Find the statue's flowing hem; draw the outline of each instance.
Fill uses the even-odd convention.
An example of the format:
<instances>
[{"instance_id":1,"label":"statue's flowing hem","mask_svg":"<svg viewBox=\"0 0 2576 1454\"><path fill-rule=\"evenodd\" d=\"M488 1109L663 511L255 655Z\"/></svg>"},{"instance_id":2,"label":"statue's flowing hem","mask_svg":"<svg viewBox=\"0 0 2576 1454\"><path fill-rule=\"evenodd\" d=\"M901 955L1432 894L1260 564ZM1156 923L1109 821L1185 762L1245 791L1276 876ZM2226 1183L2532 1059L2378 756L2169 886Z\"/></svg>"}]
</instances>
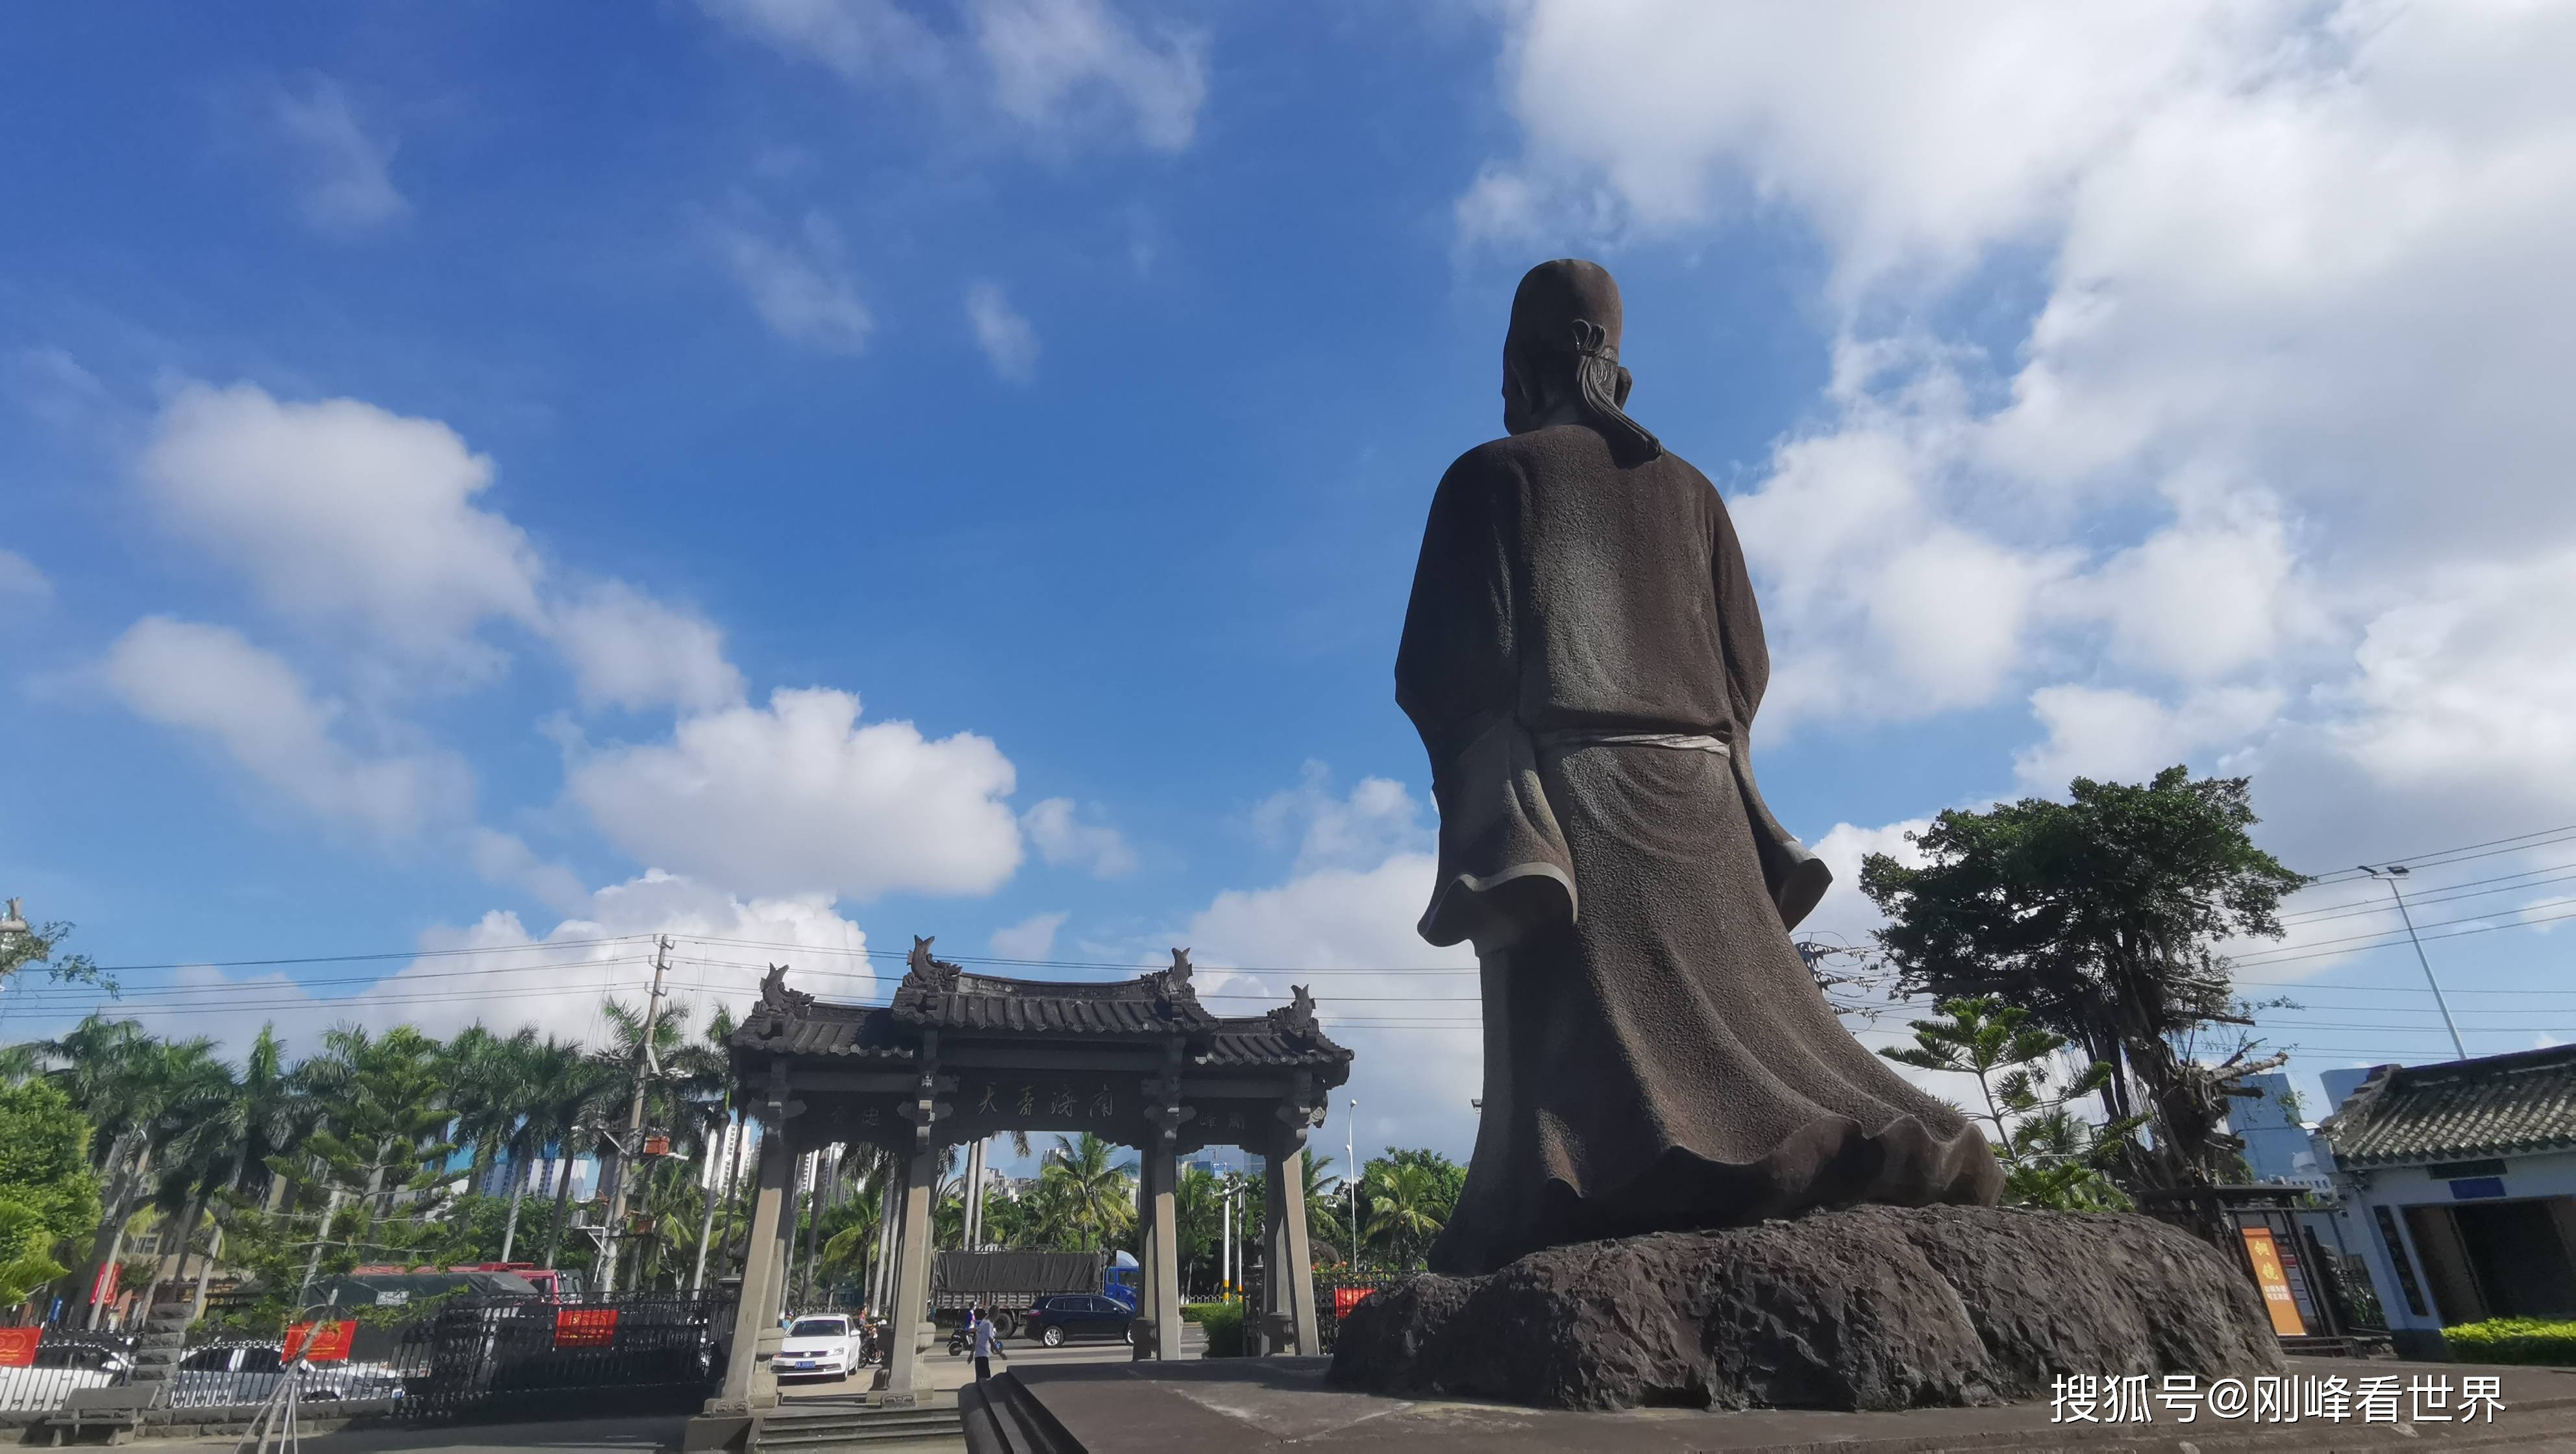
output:
<instances>
[{"instance_id":1,"label":"statue's flowing hem","mask_svg":"<svg viewBox=\"0 0 2576 1454\"><path fill-rule=\"evenodd\" d=\"M1449 1276L1489 1273L1545 1246L1639 1235L1658 1231L1714 1229L1749 1225L1818 1207L1837 1208L1870 1203L1905 1206L1991 1205L2002 1191L2003 1174L1985 1138L1972 1122L1945 1138L1911 1115L1899 1115L1873 1134L1849 1117L1827 1114L1783 1138L1767 1155L1748 1162L1725 1162L1703 1156L1682 1145L1669 1146L1639 1174L1618 1186L1585 1196L1561 1176L1546 1176L1537 1195L1537 1226L1510 1240L1479 1233L1468 1220L1454 1219L1428 1252L1428 1266Z\"/></svg>"}]
</instances>

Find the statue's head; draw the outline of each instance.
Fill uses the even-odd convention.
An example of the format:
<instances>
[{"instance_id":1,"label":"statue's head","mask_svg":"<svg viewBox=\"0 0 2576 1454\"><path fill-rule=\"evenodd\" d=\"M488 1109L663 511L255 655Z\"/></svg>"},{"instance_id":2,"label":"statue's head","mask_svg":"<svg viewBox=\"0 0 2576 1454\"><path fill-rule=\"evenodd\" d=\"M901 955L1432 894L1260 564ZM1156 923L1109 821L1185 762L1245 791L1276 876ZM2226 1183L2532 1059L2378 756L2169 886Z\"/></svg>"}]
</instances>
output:
<instances>
[{"instance_id":1,"label":"statue's head","mask_svg":"<svg viewBox=\"0 0 2576 1454\"><path fill-rule=\"evenodd\" d=\"M1634 379L1617 361L1624 317L1618 286L1605 268L1584 259L1559 259L1540 264L1525 275L1516 292L1504 349L1504 423L1508 432L1518 434L1568 419L1585 424L1605 436L1623 466L1652 459L1664 452L1658 439L1622 412Z\"/></svg>"}]
</instances>

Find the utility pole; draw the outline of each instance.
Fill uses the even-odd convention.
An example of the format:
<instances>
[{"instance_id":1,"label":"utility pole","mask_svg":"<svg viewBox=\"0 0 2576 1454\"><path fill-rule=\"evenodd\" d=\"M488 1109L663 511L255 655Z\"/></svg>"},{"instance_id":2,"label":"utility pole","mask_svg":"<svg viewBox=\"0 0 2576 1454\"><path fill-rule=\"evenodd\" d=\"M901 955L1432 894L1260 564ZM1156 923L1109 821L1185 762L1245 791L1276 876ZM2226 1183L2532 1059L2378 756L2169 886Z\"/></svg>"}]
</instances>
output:
<instances>
[{"instance_id":1,"label":"utility pole","mask_svg":"<svg viewBox=\"0 0 2576 1454\"><path fill-rule=\"evenodd\" d=\"M2404 865L2388 865L2384 869L2360 864L2361 870L2390 887L2403 922L2454 1046L2456 1060L2468 1059L2461 1037L2421 943L2404 902L2400 885L2410 872Z\"/></svg>"},{"instance_id":2,"label":"utility pole","mask_svg":"<svg viewBox=\"0 0 2576 1454\"><path fill-rule=\"evenodd\" d=\"M657 936L654 973L641 1035L635 1053L633 1071L634 1084L624 1141L619 1146L618 1177L609 1212L609 1224L602 1248L599 1291L603 1296L614 1291L638 1154L641 1150L649 1079L660 1072L654 1046L670 945L669 936Z\"/></svg>"}]
</instances>

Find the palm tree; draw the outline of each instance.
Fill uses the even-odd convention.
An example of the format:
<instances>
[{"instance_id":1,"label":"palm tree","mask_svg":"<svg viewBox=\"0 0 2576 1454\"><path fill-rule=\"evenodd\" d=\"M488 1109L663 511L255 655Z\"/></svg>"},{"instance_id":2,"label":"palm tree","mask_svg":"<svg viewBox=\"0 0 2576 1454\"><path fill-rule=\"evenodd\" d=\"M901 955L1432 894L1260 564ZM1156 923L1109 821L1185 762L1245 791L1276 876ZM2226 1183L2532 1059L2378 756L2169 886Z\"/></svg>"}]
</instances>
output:
<instances>
[{"instance_id":1,"label":"palm tree","mask_svg":"<svg viewBox=\"0 0 2576 1454\"><path fill-rule=\"evenodd\" d=\"M163 1153L154 1203L167 1226L176 1226L176 1235L164 1248L175 1251L172 1282L184 1282L188 1256L209 1198L229 1187L240 1173L244 1148L241 1086L232 1067L208 1054L183 1058L167 1067L172 1077L158 1124Z\"/></svg>"},{"instance_id":2,"label":"palm tree","mask_svg":"<svg viewBox=\"0 0 2576 1454\"><path fill-rule=\"evenodd\" d=\"M1223 1189L1214 1173L1204 1166L1184 1167L1176 1183L1174 1201L1175 1240L1181 1264L1180 1281L1186 1291L1198 1267L1222 1242L1221 1226L1224 1214Z\"/></svg>"},{"instance_id":3,"label":"palm tree","mask_svg":"<svg viewBox=\"0 0 2576 1454\"><path fill-rule=\"evenodd\" d=\"M1091 1132L1072 1137L1058 1136L1040 1174L1039 1241L1074 1250L1096 1250L1109 1247L1135 1221L1133 1163L1117 1164L1111 1161L1114 1147Z\"/></svg>"},{"instance_id":4,"label":"palm tree","mask_svg":"<svg viewBox=\"0 0 2576 1454\"><path fill-rule=\"evenodd\" d=\"M168 1129L162 1118L174 1093L203 1084L213 1042L202 1037L175 1043L156 1040L133 1021L107 1021L94 1013L44 1050L62 1064L53 1077L102 1134L104 1153L94 1151L95 1167L111 1179L84 1286L94 1286L98 1270L121 1259L126 1226L142 1200L153 1157ZM84 1325L95 1328L104 1312L103 1303L90 1302Z\"/></svg>"},{"instance_id":5,"label":"palm tree","mask_svg":"<svg viewBox=\"0 0 2576 1454\"><path fill-rule=\"evenodd\" d=\"M1381 1167L1363 1188L1368 1218L1367 1237L1390 1248L1391 1258L1398 1266L1411 1266L1418 1250L1440 1231L1444 1220L1438 1204L1439 1184L1428 1168L1418 1164L1393 1164Z\"/></svg>"},{"instance_id":6,"label":"palm tree","mask_svg":"<svg viewBox=\"0 0 2576 1454\"><path fill-rule=\"evenodd\" d=\"M554 1268L559 1257L570 1197L572 1164L578 1140L586 1130L595 1130L605 1102L606 1079L598 1065L584 1054L579 1042L548 1037L534 1053L530 1066L530 1118L541 1137L534 1144L554 1146L557 1161L554 1203L543 1265Z\"/></svg>"}]
</instances>

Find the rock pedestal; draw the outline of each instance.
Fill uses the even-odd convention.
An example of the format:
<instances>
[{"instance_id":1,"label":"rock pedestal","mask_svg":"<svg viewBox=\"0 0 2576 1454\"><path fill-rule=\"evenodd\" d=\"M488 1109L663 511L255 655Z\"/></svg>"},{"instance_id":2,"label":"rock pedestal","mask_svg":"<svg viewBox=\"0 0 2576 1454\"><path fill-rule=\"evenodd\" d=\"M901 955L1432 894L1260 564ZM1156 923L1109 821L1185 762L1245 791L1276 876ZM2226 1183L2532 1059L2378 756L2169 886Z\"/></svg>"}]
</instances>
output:
<instances>
[{"instance_id":1,"label":"rock pedestal","mask_svg":"<svg viewBox=\"0 0 2576 1454\"><path fill-rule=\"evenodd\" d=\"M1609 1409L1648 1405L1886 1410L2010 1402L2048 1394L2055 1375L2195 1374L2202 1380L2280 1373L2281 1355L2255 1287L2212 1246L2145 1216L1962 1207L1862 1207L1736 1229L1662 1234L1545 1249L1482 1278L1422 1276L1365 1300L1342 1324L1330 1376L1338 1384L1382 1393L1469 1396L1566 1409Z\"/></svg>"}]
</instances>

